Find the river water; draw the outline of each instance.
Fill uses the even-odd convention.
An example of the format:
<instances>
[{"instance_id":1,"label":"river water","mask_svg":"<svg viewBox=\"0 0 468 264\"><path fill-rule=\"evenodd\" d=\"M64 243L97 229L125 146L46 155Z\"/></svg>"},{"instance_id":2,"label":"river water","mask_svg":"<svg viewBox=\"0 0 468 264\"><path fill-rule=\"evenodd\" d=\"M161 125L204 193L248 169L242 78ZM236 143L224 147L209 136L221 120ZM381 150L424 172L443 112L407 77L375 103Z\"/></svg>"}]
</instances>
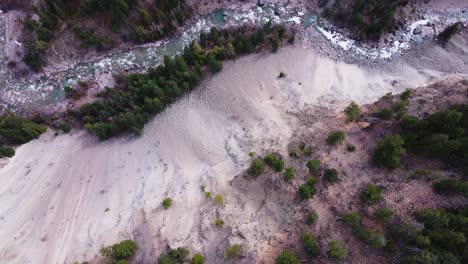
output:
<instances>
[{"instance_id":1,"label":"river water","mask_svg":"<svg viewBox=\"0 0 468 264\"><path fill-rule=\"evenodd\" d=\"M77 61L54 71L49 75L43 74L30 79L16 79L7 69L5 60L0 61L0 104L14 110L35 109L40 106L51 105L63 99L63 87L74 83L79 80L87 79L98 74L107 73L114 73L124 71L140 71L158 65L165 55L173 55L181 52L183 47L199 36L200 32L209 30L212 26L221 27L234 25L251 24L260 25L270 20L276 24L299 24L305 28L315 28L327 39L333 43L336 47L370 59L387 59L403 50L410 48L411 42L421 40L425 35L414 34L414 29L419 26L423 26L429 23L439 22L443 19L438 16L433 16L408 24L405 30L398 31L396 40L383 47L378 48L370 47L365 47L339 33L330 31L323 27L316 15L309 12L304 8L278 5L267 5L262 7L256 6L231 10L219 9L208 15L201 17L184 28L183 33L172 39L141 46L128 50L120 51L87 61ZM6 39L5 35L6 14L0 14L0 58L3 54ZM445 23L450 23L454 21L468 21L468 12L455 12L443 18Z\"/></svg>"}]
</instances>

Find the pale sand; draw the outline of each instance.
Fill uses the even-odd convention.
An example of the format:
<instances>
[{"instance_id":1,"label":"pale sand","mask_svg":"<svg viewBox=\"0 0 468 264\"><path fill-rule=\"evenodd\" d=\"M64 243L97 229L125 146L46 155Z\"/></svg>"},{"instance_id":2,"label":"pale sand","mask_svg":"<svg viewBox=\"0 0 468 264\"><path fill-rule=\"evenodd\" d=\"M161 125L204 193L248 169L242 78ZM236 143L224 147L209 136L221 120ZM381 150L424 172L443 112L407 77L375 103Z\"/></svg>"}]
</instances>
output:
<instances>
[{"instance_id":1,"label":"pale sand","mask_svg":"<svg viewBox=\"0 0 468 264\"><path fill-rule=\"evenodd\" d=\"M224 211L237 213L229 218L230 225L256 219L257 207L251 206L240 208L234 188L229 185L229 181L248 166L248 153L253 150L260 154L266 149L276 149L286 154L286 146L290 141L296 118L293 113L308 105L321 105L337 112L352 100L362 103L370 103L390 91L401 91L408 87L415 87L425 84L429 77L403 65L393 72L367 71L356 66L339 63L315 55L314 51L297 48L285 48L276 55L252 55L227 64L223 72L205 82L203 87L178 102L154 119L146 128L143 135L136 139L118 139L105 142L97 142L82 131L56 137L49 132L40 139L19 147L16 154L0 172L0 263L68 263L93 259L101 246L110 244L133 237L140 244L139 263L154 263L158 254L162 251L166 241L172 246L186 245L207 255L208 263L218 263L220 252L213 243L224 239L216 236L211 220L202 215L216 209L208 205L200 189L201 184L206 184L212 193L222 193L226 198ZM239 229L245 233L253 231L265 234L276 232L277 225L259 223L240 225ZM260 249L264 242L250 233L244 242L252 249ZM164 197L173 197L173 207L168 210L162 209L161 202ZM276 78L281 70L288 75L283 79ZM399 80L395 87L390 84L395 80Z\"/></svg>"}]
</instances>

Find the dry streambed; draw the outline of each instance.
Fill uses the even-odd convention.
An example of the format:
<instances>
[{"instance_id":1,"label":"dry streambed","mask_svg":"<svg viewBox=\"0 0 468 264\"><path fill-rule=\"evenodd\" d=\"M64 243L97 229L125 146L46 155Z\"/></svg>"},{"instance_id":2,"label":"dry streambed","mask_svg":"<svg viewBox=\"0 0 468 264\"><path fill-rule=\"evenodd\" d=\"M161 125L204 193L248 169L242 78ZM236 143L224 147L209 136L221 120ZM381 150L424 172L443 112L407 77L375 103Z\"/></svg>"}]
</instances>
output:
<instances>
[{"instance_id":1,"label":"dry streambed","mask_svg":"<svg viewBox=\"0 0 468 264\"><path fill-rule=\"evenodd\" d=\"M0 171L0 238L0 263L66 263L94 259L101 247L131 237L141 246L136 261L151 264L167 246L187 246L194 251L204 252L208 263L221 263L226 243L243 242L249 254L245 261L256 259L265 248L272 234L283 232L284 218L292 212L280 198L279 193L267 191L268 185L253 182L247 186L232 179L247 168L250 159L247 153L254 151L261 154L270 149L287 156L288 144L295 139L297 128L304 124L304 117L312 122L307 128L311 133L318 127L327 128L327 122L314 122L313 111L305 115L303 110L318 106L330 119L352 100L361 103L370 103L388 92L398 92L425 84L431 78L440 76L437 72L421 72L402 64L392 70L368 70L317 56L314 51L297 48L285 48L276 55L252 55L227 64L224 71L204 83L198 91L180 100L148 124L142 136L134 139L123 138L104 142L97 142L82 131L66 135L55 136L51 133L43 135L40 139L19 147L15 156ZM226 199L221 208L206 200L199 187L203 184L214 194L221 193ZM226 220L224 230L217 231L212 221L220 216ZM164 197L172 197L174 204L169 210L162 209L161 202ZM277 77L280 72L285 72L287 76L281 79Z\"/></svg>"}]
</instances>

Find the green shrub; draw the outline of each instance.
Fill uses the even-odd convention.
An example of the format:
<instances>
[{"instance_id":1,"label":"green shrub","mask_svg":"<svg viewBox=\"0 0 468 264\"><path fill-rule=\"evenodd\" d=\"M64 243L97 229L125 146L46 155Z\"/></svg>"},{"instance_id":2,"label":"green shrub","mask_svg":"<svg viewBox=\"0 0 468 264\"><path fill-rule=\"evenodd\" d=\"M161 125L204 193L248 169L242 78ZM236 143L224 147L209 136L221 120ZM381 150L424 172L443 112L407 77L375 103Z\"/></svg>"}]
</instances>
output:
<instances>
[{"instance_id":1,"label":"green shrub","mask_svg":"<svg viewBox=\"0 0 468 264\"><path fill-rule=\"evenodd\" d=\"M0 158L8 157L9 158L13 157L15 154L15 150L11 147L0 146Z\"/></svg>"},{"instance_id":2,"label":"green shrub","mask_svg":"<svg viewBox=\"0 0 468 264\"><path fill-rule=\"evenodd\" d=\"M432 229L438 229L447 227L449 223L449 219L448 215L441 210L421 209L415 213L415 217L417 221L424 224L425 228Z\"/></svg>"},{"instance_id":3,"label":"green shrub","mask_svg":"<svg viewBox=\"0 0 468 264\"><path fill-rule=\"evenodd\" d=\"M213 200L216 205L221 206L223 204L224 200L223 196L221 194L217 194L214 198Z\"/></svg>"},{"instance_id":4,"label":"green shrub","mask_svg":"<svg viewBox=\"0 0 468 264\"><path fill-rule=\"evenodd\" d=\"M23 144L37 138L46 131L46 127L35 123L27 119L18 116L10 115L0 116L0 136L7 140L11 144Z\"/></svg>"},{"instance_id":5,"label":"green shrub","mask_svg":"<svg viewBox=\"0 0 468 264\"><path fill-rule=\"evenodd\" d=\"M351 212L343 215L343 221L348 225L354 228L360 226L361 224L362 218L359 213L355 212Z\"/></svg>"},{"instance_id":6,"label":"green shrub","mask_svg":"<svg viewBox=\"0 0 468 264\"><path fill-rule=\"evenodd\" d=\"M405 142L401 136L397 134L393 135L388 135L383 138L378 144L373 156L373 160L377 165L386 167L390 169L394 169L400 166L401 155L405 153L405 149L403 146Z\"/></svg>"},{"instance_id":7,"label":"green shrub","mask_svg":"<svg viewBox=\"0 0 468 264\"><path fill-rule=\"evenodd\" d=\"M277 172L281 172L283 170L284 166L284 161L280 158L278 157L274 154L269 154L264 158L264 162L268 165L275 171Z\"/></svg>"},{"instance_id":8,"label":"green shrub","mask_svg":"<svg viewBox=\"0 0 468 264\"><path fill-rule=\"evenodd\" d=\"M203 264L204 262L204 256L202 254L198 253L196 254L192 257L192 264Z\"/></svg>"},{"instance_id":9,"label":"green shrub","mask_svg":"<svg viewBox=\"0 0 468 264\"><path fill-rule=\"evenodd\" d=\"M374 218L381 221L386 222L391 218L394 216L394 212L390 209L385 207L381 207L376 210L374 214Z\"/></svg>"},{"instance_id":10,"label":"green shrub","mask_svg":"<svg viewBox=\"0 0 468 264\"><path fill-rule=\"evenodd\" d=\"M312 187L316 184L317 180L317 178L313 176L309 176L306 181L307 184Z\"/></svg>"},{"instance_id":11,"label":"green shrub","mask_svg":"<svg viewBox=\"0 0 468 264\"><path fill-rule=\"evenodd\" d=\"M365 242L371 246L371 247L378 248L382 248L386 246L387 242L387 241L384 236L384 235L376 231L367 229L363 227L354 227L353 231L357 238Z\"/></svg>"},{"instance_id":12,"label":"green shrub","mask_svg":"<svg viewBox=\"0 0 468 264\"><path fill-rule=\"evenodd\" d=\"M361 114L361 110L358 105L354 102L351 102L349 106L344 109L344 112L347 117L348 122L352 122L356 120Z\"/></svg>"},{"instance_id":13,"label":"green shrub","mask_svg":"<svg viewBox=\"0 0 468 264\"><path fill-rule=\"evenodd\" d=\"M338 174L337 170L332 168L333 169L326 169L324 173L324 178L327 182L331 183L335 183L338 179Z\"/></svg>"},{"instance_id":14,"label":"green shrub","mask_svg":"<svg viewBox=\"0 0 468 264\"><path fill-rule=\"evenodd\" d=\"M63 131L65 133L69 133L71 130L71 126L69 124L65 123L61 123L59 126L59 129Z\"/></svg>"},{"instance_id":15,"label":"green shrub","mask_svg":"<svg viewBox=\"0 0 468 264\"><path fill-rule=\"evenodd\" d=\"M405 101L398 101L394 103L393 103L391 107L394 112L394 113L399 114L405 113L407 110L407 106L409 104Z\"/></svg>"},{"instance_id":16,"label":"green shrub","mask_svg":"<svg viewBox=\"0 0 468 264\"><path fill-rule=\"evenodd\" d=\"M380 187L371 184L364 188L365 189L361 191L360 197L362 199L360 200L368 204L373 204L382 200L382 196L381 193L382 191Z\"/></svg>"},{"instance_id":17,"label":"green shrub","mask_svg":"<svg viewBox=\"0 0 468 264\"><path fill-rule=\"evenodd\" d=\"M299 195L302 200L308 199L312 197L315 193L315 189L309 185L307 184L302 184L299 188Z\"/></svg>"},{"instance_id":18,"label":"green shrub","mask_svg":"<svg viewBox=\"0 0 468 264\"><path fill-rule=\"evenodd\" d=\"M288 250L283 250L279 256L277 257L276 262L278 264L298 264L300 263L295 253Z\"/></svg>"},{"instance_id":19,"label":"green shrub","mask_svg":"<svg viewBox=\"0 0 468 264\"><path fill-rule=\"evenodd\" d=\"M351 145L347 145L347 151L349 152L353 152L357 149L356 148L354 145L350 144Z\"/></svg>"},{"instance_id":20,"label":"green shrub","mask_svg":"<svg viewBox=\"0 0 468 264\"><path fill-rule=\"evenodd\" d=\"M108 263L117 263L122 260L125 260L130 257L134 255L138 249L138 246L134 241L130 240L124 240L119 243L106 247L101 248L100 252L102 256L106 257Z\"/></svg>"},{"instance_id":21,"label":"green shrub","mask_svg":"<svg viewBox=\"0 0 468 264\"><path fill-rule=\"evenodd\" d=\"M296 39L296 36L295 35L291 35L291 36L288 40L288 41L290 44L294 44Z\"/></svg>"},{"instance_id":22,"label":"green shrub","mask_svg":"<svg viewBox=\"0 0 468 264\"><path fill-rule=\"evenodd\" d=\"M341 144L345 139L345 133L342 131L334 131L330 133L327 138L326 141L329 145L334 145Z\"/></svg>"},{"instance_id":23,"label":"green shrub","mask_svg":"<svg viewBox=\"0 0 468 264\"><path fill-rule=\"evenodd\" d=\"M321 164L319 160L317 159L311 159L310 161L309 159L306 165L309 170L310 173L317 173L320 169L320 164Z\"/></svg>"},{"instance_id":24,"label":"green shrub","mask_svg":"<svg viewBox=\"0 0 468 264\"><path fill-rule=\"evenodd\" d=\"M403 101L407 101L412 97L413 93L414 92L410 89L408 89L400 95L400 99Z\"/></svg>"},{"instance_id":25,"label":"green shrub","mask_svg":"<svg viewBox=\"0 0 468 264\"><path fill-rule=\"evenodd\" d=\"M458 33L462 25L462 23L460 22L455 22L455 23L451 25L446 28L438 35L438 39L441 45L445 47L445 46L452 37Z\"/></svg>"},{"instance_id":26,"label":"green shrub","mask_svg":"<svg viewBox=\"0 0 468 264\"><path fill-rule=\"evenodd\" d=\"M239 256L240 256L241 252L241 245L237 244L234 244L226 249L225 255L225 259L230 259L235 258Z\"/></svg>"},{"instance_id":27,"label":"green shrub","mask_svg":"<svg viewBox=\"0 0 468 264\"><path fill-rule=\"evenodd\" d=\"M172 205L173 200L170 198L165 198L164 200L163 198L162 204L165 209L167 209L171 207Z\"/></svg>"},{"instance_id":28,"label":"green shrub","mask_svg":"<svg viewBox=\"0 0 468 264\"><path fill-rule=\"evenodd\" d=\"M158 264L169 264L184 263L187 261L188 255L191 253L187 249L183 247L180 247L176 249L171 249L165 254L161 254L158 258Z\"/></svg>"},{"instance_id":29,"label":"green shrub","mask_svg":"<svg viewBox=\"0 0 468 264\"><path fill-rule=\"evenodd\" d=\"M265 169L265 164L259 159L256 159L252 160L251 164L248 170L249 175L256 177L260 175Z\"/></svg>"},{"instance_id":30,"label":"green shrub","mask_svg":"<svg viewBox=\"0 0 468 264\"><path fill-rule=\"evenodd\" d=\"M288 167L287 169L286 167L284 174L283 173L283 178L285 181L289 181L293 179L294 177L295 171L292 167Z\"/></svg>"},{"instance_id":31,"label":"green shrub","mask_svg":"<svg viewBox=\"0 0 468 264\"><path fill-rule=\"evenodd\" d=\"M315 237L313 237L310 233L306 232L304 232L301 237L301 241L305 251L311 256L314 257L316 257L320 255L321 251L317 241Z\"/></svg>"},{"instance_id":32,"label":"green shrub","mask_svg":"<svg viewBox=\"0 0 468 264\"><path fill-rule=\"evenodd\" d=\"M455 195L460 194L466 196L468 196L468 182L459 180L452 178L447 178L445 179L441 179L437 181L433 184L433 187L434 191L440 194L451 195Z\"/></svg>"},{"instance_id":33,"label":"green shrub","mask_svg":"<svg viewBox=\"0 0 468 264\"><path fill-rule=\"evenodd\" d=\"M392 118L393 116L393 111L392 111L388 109L383 109L377 113L377 117L378 117L384 120L388 120Z\"/></svg>"},{"instance_id":34,"label":"green shrub","mask_svg":"<svg viewBox=\"0 0 468 264\"><path fill-rule=\"evenodd\" d=\"M224 224L224 221L221 219L216 219L215 222L215 226L218 228L222 228Z\"/></svg>"},{"instance_id":35,"label":"green shrub","mask_svg":"<svg viewBox=\"0 0 468 264\"><path fill-rule=\"evenodd\" d=\"M335 241L330 241L328 244L328 249L327 254L330 259L335 263L339 263L343 260L348 256L348 251L341 243L341 242L334 240Z\"/></svg>"},{"instance_id":36,"label":"green shrub","mask_svg":"<svg viewBox=\"0 0 468 264\"><path fill-rule=\"evenodd\" d=\"M307 219L306 221L308 225L312 225L316 223L318 218L318 215L313 211L311 212L307 215Z\"/></svg>"}]
</instances>

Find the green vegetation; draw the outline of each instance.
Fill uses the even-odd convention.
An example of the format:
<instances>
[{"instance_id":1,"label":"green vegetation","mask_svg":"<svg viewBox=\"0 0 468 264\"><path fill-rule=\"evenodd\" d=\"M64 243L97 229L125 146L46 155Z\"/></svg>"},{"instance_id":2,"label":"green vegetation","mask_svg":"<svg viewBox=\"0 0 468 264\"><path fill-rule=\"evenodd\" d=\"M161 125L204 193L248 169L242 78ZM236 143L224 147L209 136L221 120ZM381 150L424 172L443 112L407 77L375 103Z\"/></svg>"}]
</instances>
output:
<instances>
[{"instance_id":1,"label":"green vegetation","mask_svg":"<svg viewBox=\"0 0 468 264\"><path fill-rule=\"evenodd\" d=\"M250 166L248 170L249 175L256 177L260 175L265 169L265 165L262 160L258 159L253 159Z\"/></svg>"},{"instance_id":2,"label":"green vegetation","mask_svg":"<svg viewBox=\"0 0 468 264\"><path fill-rule=\"evenodd\" d=\"M198 253L196 253L192 258L192 264L203 264L204 262L204 256L202 254Z\"/></svg>"},{"instance_id":3,"label":"green vegetation","mask_svg":"<svg viewBox=\"0 0 468 264\"><path fill-rule=\"evenodd\" d=\"M378 220L383 222L387 222L388 220L394 216L394 212L390 209L385 207L381 207L376 210L374 214L374 218Z\"/></svg>"},{"instance_id":4,"label":"green vegetation","mask_svg":"<svg viewBox=\"0 0 468 264\"><path fill-rule=\"evenodd\" d=\"M216 194L213 200L216 205L221 206L223 204L224 200L223 196L220 194Z\"/></svg>"},{"instance_id":5,"label":"green vegetation","mask_svg":"<svg viewBox=\"0 0 468 264\"><path fill-rule=\"evenodd\" d=\"M468 174L468 158L466 149L468 149L468 104L452 105L448 110L440 111L432 113L424 119L420 119L416 117L406 115L401 118L400 125L403 130L402 136L403 136L406 148L411 152L421 154L428 157L440 159L450 166L457 168Z\"/></svg>"},{"instance_id":6,"label":"green vegetation","mask_svg":"<svg viewBox=\"0 0 468 264\"><path fill-rule=\"evenodd\" d=\"M319 172L320 168L320 164L321 164L320 160L316 159L311 159L310 161L309 159L306 165L309 170L309 173L313 174Z\"/></svg>"},{"instance_id":7,"label":"green vegetation","mask_svg":"<svg viewBox=\"0 0 468 264\"><path fill-rule=\"evenodd\" d=\"M164 63L156 68L151 69L145 74L136 73L127 75L122 75L118 78L116 87L107 89L98 95L100 99L92 103L83 105L78 111L73 112L74 116L79 119L86 129L92 134L103 140L125 133L140 134L145 124L155 115L159 113L182 96L195 88L206 74L207 70L213 70L213 60L220 61L234 58L240 55L262 50L268 48L268 44L257 38L259 34L265 34L265 37L270 37L281 29L277 27L268 29L267 33L261 29L255 30L243 27L236 30L228 29L218 30L214 28L207 34L203 32L200 36L200 43L193 42L185 48L183 54L173 58L165 57Z\"/></svg>"},{"instance_id":8,"label":"green vegetation","mask_svg":"<svg viewBox=\"0 0 468 264\"><path fill-rule=\"evenodd\" d=\"M438 39L439 43L444 47L445 47L449 40L455 35L459 32L462 25L462 22L457 22L453 24L444 29L440 34L439 32Z\"/></svg>"},{"instance_id":9,"label":"green vegetation","mask_svg":"<svg viewBox=\"0 0 468 264\"><path fill-rule=\"evenodd\" d=\"M123 241L110 246L101 248L100 252L102 256L106 258L107 262L107 263L112 264L123 263L125 263L121 261L126 261L135 254L138 248L138 246L134 241L130 240L125 240Z\"/></svg>"},{"instance_id":10,"label":"green vegetation","mask_svg":"<svg viewBox=\"0 0 468 264\"><path fill-rule=\"evenodd\" d=\"M311 212L307 215L307 217L306 221L308 225L312 225L316 223L318 218L318 215L313 211Z\"/></svg>"},{"instance_id":11,"label":"green vegetation","mask_svg":"<svg viewBox=\"0 0 468 264\"><path fill-rule=\"evenodd\" d=\"M350 212L352 213L347 213L343 215L343 220L346 224L352 228L354 234L359 240L363 241L368 244L372 247L377 248L382 248L387 245L387 241L383 234L376 231L365 228L362 224L362 217L356 212Z\"/></svg>"},{"instance_id":12,"label":"green vegetation","mask_svg":"<svg viewBox=\"0 0 468 264\"><path fill-rule=\"evenodd\" d=\"M332 168L333 169L326 169L324 173L324 178L327 182L332 183L334 183L338 181L338 174L337 170Z\"/></svg>"},{"instance_id":13,"label":"green vegetation","mask_svg":"<svg viewBox=\"0 0 468 264\"><path fill-rule=\"evenodd\" d=\"M335 241L330 241L328 244L328 249L327 254L330 259L335 263L337 264L344 260L348 255L348 250L345 248L344 247L340 241L333 240Z\"/></svg>"},{"instance_id":14,"label":"green vegetation","mask_svg":"<svg viewBox=\"0 0 468 264\"><path fill-rule=\"evenodd\" d=\"M237 244L233 244L235 245L229 246L226 250L225 255L225 259L231 259L239 257L241 253L241 245Z\"/></svg>"},{"instance_id":15,"label":"green vegetation","mask_svg":"<svg viewBox=\"0 0 468 264\"><path fill-rule=\"evenodd\" d=\"M403 147L405 142L401 136L397 134L393 135L388 135L383 138L378 144L373 156L373 159L376 164L380 166L383 166L389 169L394 169L399 167L400 163L401 155L405 153L405 148Z\"/></svg>"},{"instance_id":16,"label":"green vegetation","mask_svg":"<svg viewBox=\"0 0 468 264\"><path fill-rule=\"evenodd\" d=\"M440 194L451 195L463 195L468 198L468 182L467 182L463 180L459 180L452 178L444 178L446 179L441 179L435 182L434 181L433 187L434 191Z\"/></svg>"},{"instance_id":17,"label":"green vegetation","mask_svg":"<svg viewBox=\"0 0 468 264\"><path fill-rule=\"evenodd\" d=\"M304 249L310 256L315 257L319 256L321 252L319 245L315 237L310 234L309 232L305 231L301 236L301 242L304 248Z\"/></svg>"},{"instance_id":18,"label":"green vegetation","mask_svg":"<svg viewBox=\"0 0 468 264\"><path fill-rule=\"evenodd\" d=\"M410 89L406 89L405 92L404 92L400 95L400 99L403 101L407 101L406 102L413 96L413 91Z\"/></svg>"},{"instance_id":19,"label":"green vegetation","mask_svg":"<svg viewBox=\"0 0 468 264\"><path fill-rule=\"evenodd\" d=\"M358 105L354 102L351 102L349 106L347 106L344 110L345 115L347 116L347 120L348 122L352 122L354 121L361 116L361 110Z\"/></svg>"},{"instance_id":20,"label":"green vegetation","mask_svg":"<svg viewBox=\"0 0 468 264\"><path fill-rule=\"evenodd\" d=\"M395 14L399 7L406 5L409 1L405 0L353 0L351 1L335 1L331 7L324 10L323 15L328 18L331 19L340 26L345 27L351 30L356 38L360 40L367 39L377 41L384 32L393 31L396 26Z\"/></svg>"},{"instance_id":21,"label":"green vegetation","mask_svg":"<svg viewBox=\"0 0 468 264\"><path fill-rule=\"evenodd\" d=\"M291 251L287 250L283 250L278 256L276 260L276 264L298 264L300 263L295 253Z\"/></svg>"},{"instance_id":22,"label":"green vegetation","mask_svg":"<svg viewBox=\"0 0 468 264\"><path fill-rule=\"evenodd\" d=\"M264 158L264 162L269 166L275 171L277 172L281 172L283 170L284 166L284 161L278 156L274 154L269 154Z\"/></svg>"},{"instance_id":23,"label":"green vegetation","mask_svg":"<svg viewBox=\"0 0 468 264\"><path fill-rule=\"evenodd\" d=\"M388 109L382 109L381 111L377 112L376 116L379 118L380 118L384 120L388 120L392 118L394 113L393 112L392 110Z\"/></svg>"},{"instance_id":24,"label":"green vegetation","mask_svg":"<svg viewBox=\"0 0 468 264\"><path fill-rule=\"evenodd\" d=\"M215 226L220 229L221 228L224 226L224 221L221 219L216 219L215 222Z\"/></svg>"},{"instance_id":25,"label":"green vegetation","mask_svg":"<svg viewBox=\"0 0 468 264\"><path fill-rule=\"evenodd\" d=\"M0 158L8 157L9 158L13 157L15 155L15 151L12 147L8 147L2 146L0 144Z\"/></svg>"},{"instance_id":26,"label":"green vegetation","mask_svg":"<svg viewBox=\"0 0 468 264\"><path fill-rule=\"evenodd\" d=\"M285 169L283 176L283 178L285 181L289 181L293 179L294 178L295 170L291 167L289 167Z\"/></svg>"},{"instance_id":27,"label":"green vegetation","mask_svg":"<svg viewBox=\"0 0 468 264\"><path fill-rule=\"evenodd\" d=\"M72 128L71 127L68 123L60 123L58 126L58 128L64 132L64 133L68 133L70 132Z\"/></svg>"},{"instance_id":28,"label":"green vegetation","mask_svg":"<svg viewBox=\"0 0 468 264\"><path fill-rule=\"evenodd\" d=\"M39 71L44 64L42 56L49 47L50 43L54 38L58 29L75 24L82 19L97 21L97 24L106 26L114 33L127 32L123 40L129 39L139 43L149 42L159 39L175 32L177 26L183 24L187 16L191 15L191 8L185 4L185 0L168 0L153 2L149 1L141 5L142 1L128 0L78 0L74 1L56 0L45 0L41 5L34 8L35 13L40 18L37 22L29 18L23 22L25 28L32 32L32 40L27 44L28 50L24 60L34 71ZM96 35L93 29L87 29L82 25L72 27L74 32L80 41L82 49L93 47L99 51L111 48L115 43L108 38Z\"/></svg>"},{"instance_id":29,"label":"green vegetation","mask_svg":"<svg viewBox=\"0 0 468 264\"><path fill-rule=\"evenodd\" d=\"M190 254L189 250L183 247L180 247L175 249L171 249L166 253L161 254L158 258L157 263L160 264L181 264L186 262L189 254Z\"/></svg>"},{"instance_id":30,"label":"green vegetation","mask_svg":"<svg viewBox=\"0 0 468 264\"><path fill-rule=\"evenodd\" d=\"M302 184L299 188L299 195L302 200L312 198L315 193L315 191L314 187L317 180L315 177L311 176L307 179L306 183Z\"/></svg>"},{"instance_id":31,"label":"green vegetation","mask_svg":"<svg viewBox=\"0 0 468 264\"><path fill-rule=\"evenodd\" d=\"M170 198L165 198L164 200L163 198L162 204L165 209L167 209L171 207L172 205L173 200Z\"/></svg>"},{"instance_id":32,"label":"green vegetation","mask_svg":"<svg viewBox=\"0 0 468 264\"><path fill-rule=\"evenodd\" d=\"M370 184L369 185L368 185L361 191L360 196L361 201L362 201L370 205L378 202L383 199L381 194L382 190L380 187Z\"/></svg>"},{"instance_id":33,"label":"green vegetation","mask_svg":"<svg viewBox=\"0 0 468 264\"><path fill-rule=\"evenodd\" d=\"M468 248L468 243L467 239L468 233L468 211L466 207L448 211L425 209L420 210L415 213L415 218L419 223L423 224L423 228L414 226L409 221L397 226L391 226L391 234L395 244L400 245L403 256L400 262L405 264L422 263L466 263L467 259L466 249Z\"/></svg>"},{"instance_id":34,"label":"green vegetation","mask_svg":"<svg viewBox=\"0 0 468 264\"><path fill-rule=\"evenodd\" d=\"M354 152L356 149L355 145L350 144L348 145L347 146L347 151L350 152Z\"/></svg>"},{"instance_id":35,"label":"green vegetation","mask_svg":"<svg viewBox=\"0 0 468 264\"><path fill-rule=\"evenodd\" d=\"M340 131L334 131L329 134L326 140L326 142L330 145L335 145L343 143L343 142L345 139L345 134L344 132L339 130Z\"/></svg>"},{"instance_id":36,"label":"green vegetation","mask_svg":"<svg viewBox=\"0 0 468 264\"><path fill-rule=\"evenodd\" d=\"M27 119L17 116L10 114L6 114L8 115L0 116L0 143L13 144L23 144L37 138L46 131L46 127L35 123Z\"/></svg>"}]
</instances>

